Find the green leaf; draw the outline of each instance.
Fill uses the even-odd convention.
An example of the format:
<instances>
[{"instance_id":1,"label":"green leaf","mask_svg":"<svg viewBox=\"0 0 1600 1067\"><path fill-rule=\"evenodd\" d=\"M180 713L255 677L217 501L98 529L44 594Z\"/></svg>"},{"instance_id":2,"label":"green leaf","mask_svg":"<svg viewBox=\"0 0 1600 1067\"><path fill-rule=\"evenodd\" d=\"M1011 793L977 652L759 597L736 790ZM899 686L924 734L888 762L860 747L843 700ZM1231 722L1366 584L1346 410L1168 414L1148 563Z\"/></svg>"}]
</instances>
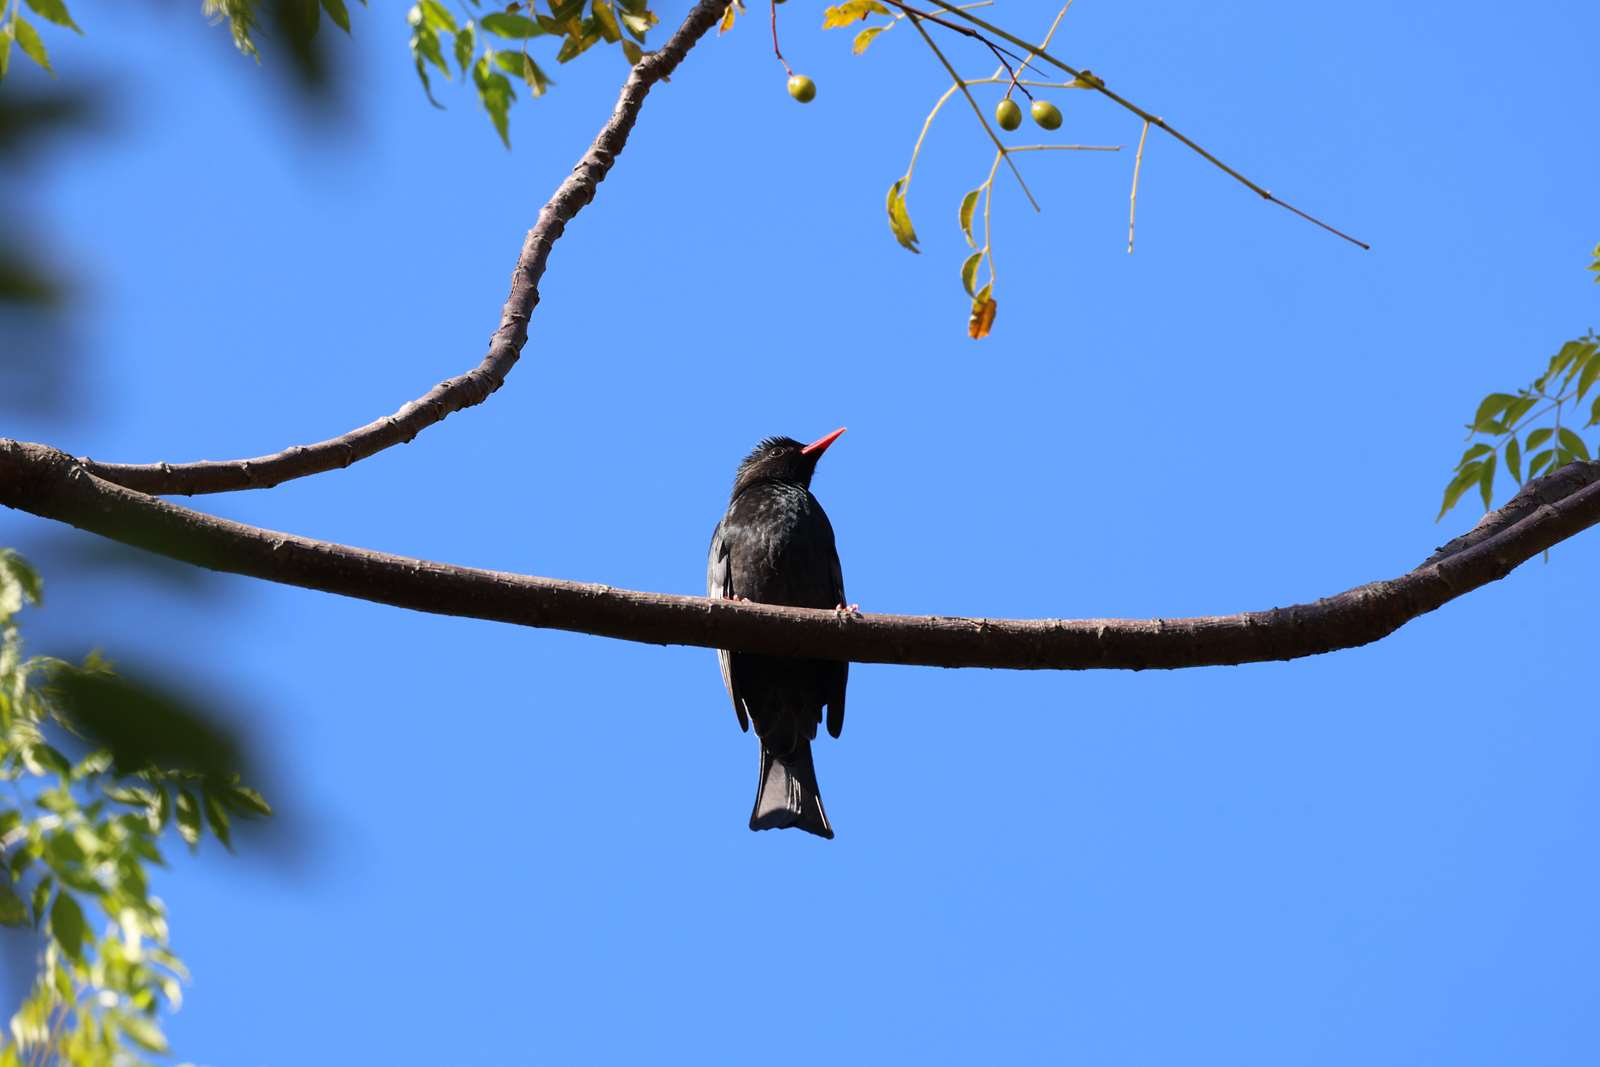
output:
<instances>
[{"instance_id":1,"label":"green leaf","mask_svg":"<svg viewBox=\"0 0 1600 1067\"><path fill-rule=\"evenodd\" d=\"M122 1013L117 1016L118 1026L132 1041L147 1051L158 1054L168 1052L168 1043L160 1028L148 1017L132 1013Z\"/></svg>"},{"instance_id":2,"label":"green leaf","mask_svg":"<svg viewBox=\"0 0 1600 1067\"><path fill-rule=\"evenodd\" d=\"M603 39L608 43L619 43L622 38L621 30L610 4L605 0L592 0L591 9L593 14L595 25Z\"/></svg>"},{"instance_id":3,"label":"green leaf","mask_svg":"<svg viewBox=\"0 0 1600 1067\"><path fill-rule=\"evenodd\" d=\"M498 53L489 53L479 59L473 66L473 79L479 93L480 100L506 147L510 148L508 115L510 106L516 96L506 76L491 69L491 58L498 64Z\"/></svg>"},{"instance_id":4,"label":"green leaf","mask_svg":"<svg viewBox=\"0 0 1600 1067\"><path fill-rule=\"evenodd\" d=\"M643 53L638 44L631 40L625 39L621 43L621 49L627 61L631 65L637 65L643 57Z\"/></svg>"},{"instance_id":5,"label":"green leaf","mask_svg":"<svg viewBox=\"0 0 1600 1067\"><path fill-rule=\"evenodd\" d=\"M848 25L866 18L870 14L890 15L889 10L875 0L846 0L846 2L825 9L822 28L829 29Z\"/></svg>"},{"instance_id":6,"label":"green leaf","mask_svg":"<svg viewBox=\"0 0 1600 1067\"><path fill-rule=\"evenodd\" d=\"M272 808L256 790L240 785L226 786L220 797L230 810L247 817L270 817L273 813Z\"/></svg>"},{"instance_id":7,"label":"green leaf","mask_svg":"<svg viewBox=\"0 0 1600 1067\"><path fill-rule=\"evenodd\" d=\"M46 49L35 28L18 13L14 13L11 25L16 37L16 41L22 52L53 76Z\"/></svg>"},{"instance_id":8,"label":"green leaf","mask_svg":"<svg viewBox=\"0 0 1600 1067\"><path fill-rule=\"evenodd\" d=\"M224 806L213 790L208 788L203 791L203 801L206 818L217 838L231 851L230 819Z\"/></svg>"},{"instance_id":9,"label":"green leaf","mask_svg":"<svg viewBox=\"0 0 1600 1067\"><path fill-rule=\"evenodd\" d=\"M1467 463L1488 454L1494 450L1489 444L1480 443L1472 446L1464 452L1456 468L1459 471Z\"/></svg>"},{"instance_id":10,"label":"green leaf","mask_svg":"<svg viewBox=\"0 0 1600 1067\"><path fill-rule=\"evenodd\" d=\"M54 882L52 877L46 876L37 883L31 896L31 906L33 914L33 924L36 926L42 921Z\"/></svg>"},{"instance_id":11,"label":"green leaf","mask_svg":"<svg viewBox=\"0 0 1600 1067\"><path fill-rule=\"evenodd\" d=\"M1562 447L1576 457L1586 461L1590 459L1590 455L1587 446L1577 434L1568 427L1561 427L1558 431L1558 438Z\"/></svg>"},{"instance_id":12,"label":"green leaf","mask_svg":"<svg viewBox=\"0 0 1600 1067\"><path fill-rule=\"evenodd\" d=\"M1501 418L1502 423L1509 429L1533 407L1538 398L1534 396L1523 395L1518 397L1514 403L1508 406Z\"/></svg>"},{"instance_id":13,"label":"green leaf","mask_svg":"<svg viewBox=\"0 0 1600 1067\"><path fill-rule=\"evenodd\" d=\"M1597 396L1591 408L1591 416L1589 421L1585 426L1594 425L1600 422L1600 396Z\"/></svg>"},{"instance_id":14,"label":"green leaf","mask_svg":"<svg viewBox=\"0 0 1600 1067\"><path fill-rule=\"evenodd\" d=\"M907 179L903 177L893 183L888 195L887 206L891 230L897 241L905 248L914 253L919 253L918 239L906 208L903 190Z\"/></svg>"},{"instance_id":15,"label":"green leaf","mask_svg":"<svg viewBox=\"0 0 1600 1067\"><path fill-rule=\"evenodd\" d=\"M962 283L968 295L975 298L976 273L983 257L983 251L975 251L964 262L961 269L961 275Z\"/></svg>"},{"instance_id":16,"label":"green leaf","mask_svg":"<svg viewBox=\"0 0 1600 1067\"><path fill-rule=\"evenodd\" d=\"M1578 379L1578 388L1577 399L1581 400L1588 390L1600 376L1600 351L1593 344L1587 346L1588 351L1582 362L1582 367Z\"/></svg>"},{"instance_id":17,"label":"green leaf","mask_svg":"<svg viewBox=\"0 0 1600 1067\"><path fill-rule=\"evenodd\" d=\"M484 16L481 20L482 27L487 31L505 39L524 40L543 35L545 31L534 20L524 16L507 12L496 12Z\"/></svg>"},{"instance_id":18,"label":"green leaf","mask_svg":"<svg viewBox=\"0 0 1600 1067\"><path fill-rule=\"evenodd\" d=\"M1446 487L1440 512L1436 518L1436 522L1440 519L1452 508L1467 489L1478 482L1481 476L1482 461L1470 463L1463 467Z\"/></svg>"},{"instance_id":19,"label":"green leaf","mask_svg":"<svg viewBox=\"0 0 1600 1067\"><path fill-rule=\"evenodd\" d=\"M1558 365L1565 370L1565 376L1563 384L1569 383L1582 366L1582 360L1586 353L1586 345L1580 341L1570 341L1565 343L1555 359Z\"/></svg>"},{"instance_id":20,"label":"green leaf","mask_svg":"<svg viewBox=\"0 0 1600 1067\"><path fill-rule=\"evenodd\" d=\"M348 10L343 0L320 0L321 5L331 19L345 34L351 34L351 28Z\"/></svg>"},{"instance_id":21,"label":"green leaf","mask_svg":"<svg viewBox=\"0 0 1600 1067\"><path fill-rule=\"evenodd\" d=\"M476 38L474 24L469 20L454 37L453 52L459 69L465 75L472 62L476 49Z\"/></svg>"},{"instance_id":22,"label":"green leaf","mask_svg":"<svg viewBox=\"0 0 1600 1067\"><path fill-rule=\"evenodd\" d=\"M1512 395L1501 393L1491 393L1480 404L1470 426L1475 432L1504 432L1491 429L1494 424L1494 418L1519 398Z\"/></svg>"},{"instance_id":23,"label":"green leaf","mask_svg":"<svg viewBox=\"0 0 1600 1067\"><path fill-rule=\"evenodd\" d=\"M970 247L977 247L972 231L972 225L976 208L982 189L981 187L965 194L961 203L959 211L959 219L961 228Z\"/></svg>"},{"instance_id":24,"label":"green leaf","mask_svg":"<svg viewBox=\"0 0 1600 1067\"><path fill-rule=\"evenodd\" d=\"M569 33L558 50L556 57L557 63L564 64L580 55L601 39L598 31L592 28L592 23L585 22L579 32Z\"/></svg>"},{"instance_id":25,"label":"green leaf","mask_svg":"<svg viewBox=\"0 0 1600 1067\"><path fill-rule=\"evenodd\" d=\"M1537 448L1548 440L1553 434L1553 429L1546 427L1536 429L1529 433L1526 442L1526 448L1530 451Z\"/></svg>"},{"instance_id":26,"label":"green leaf","mask_svg":"<svg viewBox=\"0 0 1600 1067\"><path fill-rule=\"evenodd\" d=\"M0 884L0 924L11 927L23 927L29 923L29 914L26 904L9 885Z\"/></svg>"},{"instance_id":27,"label":"green leaf","mask_svg":"<svg viewBox=\"0 0 1600 1067\"><path fill-rule=\"evenodd\" d=\"M177 791L176 810L176 818L180 836L192 849L197 847L201 830L201 814L197 800L187 788Z\"/></svg>"},{"instance_id":28,"label":"green leaf","mask_svg":"<svg viewBox=\"0 0 1600 1067\"><path fill-rule=\"evenodd\" d=\"M1491 454L1483 462L1479 480L1479 487L1485 510L1487 511L1491 509L1493 485L1496 467L1497 455Z\"/></svg>"},{"instance_id":29,"label":"green leaf","mask_svg":"<svg viewBox=\"0 0 1600 1067\"><path fill-rule=\"evenodd\" d=\"M857 55L863 54L879 34L889 27L885 26L863 28L854 38L852 44L852 54Z\"/></svg>"},{"instance_id":30,"label":"green leaf","mask_svg":"<svg viewBox=\"0 0 1600 1067\"><path fill-rule=\"evenodd\" d=\"M658 20L654 14L646 10L632 10L624 3L624 9L617 14L624 28L642 43L648 29L656 24Z\"/></svg>"},{"instance_id":31,"label":"green leaf","mask_svg":"<svg viewBox=\"0 0 1600 1067\"><path fill-rule=\"evenodd\" d=\"M72 894L63 891L57 894L50 911L50 933L68 957L75 961L81 961L86 925L83 911Z\"/></svg>"},{"instance_id":32,"label":"green leaf","mask_svg":"<svg viewBox=\"0 0 1600 1067\"><path fill-rule=\"evenodd\" d=\"M8 24L0 29L0 80L4 79L8 69L11 47L14 39L12 27Z\"/></svg>"},{"instance_id":33,"label":"green leaf","mask_svg":"<svg viewBox=\"0 0 1600 1067\"><path fill-rule=\"evenodd\" d=\"M454 34L458 28L453 17L446 7L437 0L420 0L419 6L426 24L436 31Z\"/></svg>"},{"instance_id":34,"label":"green leaf","mask_svg":"<svg viewBox=\"0 0 1600 1067\"><path fill-rule=\"evenodd\" d=\"M1529 463L1528 476L1530 480L1538 476L1543 469L1554 461L1555 455L1554 450L1546 449L1532 456Z\"/></svg>"},{"instance_id":35,"label":"green leaf","mask_svg":"<svg viewBox=\"0 0 1600 1067\"><path fill-rule=\"evenodd\" d=\"M1521 471L1521 447L1517 438L1513 436L1508 442L1506 447L1505 462L1507 467L1519 485L1523 482Z\"/></svg>"},{"instance_id":36,"label":"green leaf","mask_svg":"<svg viewBox=\"0 0 1600 1067\"><path fill-rule=\"evenodd\" d=\"M81 35L83 31L72 19L63 0L26 0L27 6L42 18L49 22L72 29Z\"/></svg>"},{"instance_id":37,"label":"green leaf","mask_svg":"<svg viewBox=\"0 0 1600 1067\"><path fill-rule=\"evenodd\" d=\"M413 36L412 45L415 56L415 70L424 89L426 97L433 107L443 110L444 108L433 95L431 91L431 83L427 73L423 56L417 49L417 37Z\"/></svg>"}]
</instances>

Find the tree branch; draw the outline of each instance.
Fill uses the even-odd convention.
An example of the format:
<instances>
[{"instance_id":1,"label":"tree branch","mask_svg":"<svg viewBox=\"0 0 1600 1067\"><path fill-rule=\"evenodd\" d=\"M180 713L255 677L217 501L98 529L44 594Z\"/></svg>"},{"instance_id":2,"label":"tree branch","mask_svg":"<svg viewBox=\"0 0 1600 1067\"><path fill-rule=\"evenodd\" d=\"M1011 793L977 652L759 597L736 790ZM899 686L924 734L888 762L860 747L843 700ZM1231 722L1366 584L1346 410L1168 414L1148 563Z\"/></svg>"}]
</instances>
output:
<instances>
[{"instance_id":1,"label":"tree branch","mask_svg":"<svg viewBox=\"0 0 1600 1067\"><path fill-rule=\"evenodd\" d=\"M116 464L80 459L83 468L101 478L140 492L195 494L269 488L289 480L344 467L397 444L410 442L418 433L452 413L482 402L502 385L526 343L529 318L539 301L538 288L553 244L562 236L566 224L589 202L624 147L650 87L673 72L689 51L721 16L727 0L700 0L661 50L645 54L626 79L612 115L573 170L542 209L525 240L513 272L511 288L498 329L492 334L487 355L476 368L443 382L392 414L334 438L250 459L169 464Z\"/></svg>"},{"instance_id":2,"label":"tree branch","mask_svg":"<svg viewBox=\"0 0 1600 1067\"><path fill-rule=\"evenodd\" d=\"M98 478L76 459L49 447L0 439L0 503L194 565L421 611L661 644L682 644L785 655L933 666L1035 669L1176 668L1291 659L1367 644L1455 598L1502 577L1523 562L1600 521L1600 462L1577 462L1526 486L1512 501L1417 568L1397 578L1363 585L1315 603L1226 616L1144 620L1007 620L917 616L860 615L622 590L604 586L460 567L296 537L205 515Z\"/></svg>"}]
</instances>

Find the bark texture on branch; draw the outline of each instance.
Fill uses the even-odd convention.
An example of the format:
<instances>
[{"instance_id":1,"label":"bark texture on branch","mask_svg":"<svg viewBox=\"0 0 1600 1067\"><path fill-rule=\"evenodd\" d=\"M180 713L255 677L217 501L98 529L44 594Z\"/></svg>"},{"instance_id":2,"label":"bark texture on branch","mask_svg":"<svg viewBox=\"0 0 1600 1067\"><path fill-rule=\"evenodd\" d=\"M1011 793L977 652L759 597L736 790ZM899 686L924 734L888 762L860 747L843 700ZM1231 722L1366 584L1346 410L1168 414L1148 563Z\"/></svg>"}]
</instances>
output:
<instances>
[{"instance_id":1,"label":"bark texture on branch","mask_svg":"<svg viewBox=\"0 0 1600 1067\"><path fill-rule=\"evenodd\" d=\"M487 355L474 369L445 381L393 413L337 437L250 459L169 464L119 464L80 459L83 468L106 480L145 493L201 494L271 487L296 478L345 467L392 446L410 441L420 432L456 411L479 404L501 387L526 343L530 315L539 301L538 285L554 242L560 238L567 223L594 198L598 186L625 145L647 93L656 82L668 77L727 7L726 0L700 0L662 49L645 55L627 77L612 115L583 157L545 205L525 239L512 276L511 288L498 329L492 334Z\"/></svg>"},{"instance_id":2,"label":"bark texture on branch","mask_svg":"<svg viewBox=\"0 0 1600 1067\"><path fill-rule=\"evenodd\" d=\"M604 586L467 568L312 540L211 517L100 479L74 458L49 447L0 439L0 503L199 566L436 614L468 617L660 644L680 644L775 654L930 666L1035 669L1176 668L1291 659L1365 644L1384 637L1412 619L1509 573L1517 565L1600 521L1600 462L1578 463L1529 484L1510 503L1419 567L1395 579L1370 583L1313 603L1225 616L1172 619L1015 620L914 616L858 615L632 591Z\"/></svg>"}]
</instances>

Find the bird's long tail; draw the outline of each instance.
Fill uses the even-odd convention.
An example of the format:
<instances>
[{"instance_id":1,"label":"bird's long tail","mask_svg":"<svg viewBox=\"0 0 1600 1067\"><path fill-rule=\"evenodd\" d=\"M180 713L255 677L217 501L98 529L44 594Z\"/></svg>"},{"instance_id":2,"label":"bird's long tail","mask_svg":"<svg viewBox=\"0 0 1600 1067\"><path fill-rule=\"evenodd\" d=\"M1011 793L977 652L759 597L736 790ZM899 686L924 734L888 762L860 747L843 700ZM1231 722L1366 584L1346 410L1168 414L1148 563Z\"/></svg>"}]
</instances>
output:
<instances>
[{"instance_id":1,"label":"bird's long tail","mask_svg":"<svg viewBox=\"0 0 1600 1067\"><path fill-rule=\"evenodd\" d=\"M752 830L796 827L830 840L834 835L823 808L816 779L809 738L802 737L792 753L784 760L774 756L763 742L760 752L760 774L757 797L749 825Z\"/></svg>"}]
</instances>

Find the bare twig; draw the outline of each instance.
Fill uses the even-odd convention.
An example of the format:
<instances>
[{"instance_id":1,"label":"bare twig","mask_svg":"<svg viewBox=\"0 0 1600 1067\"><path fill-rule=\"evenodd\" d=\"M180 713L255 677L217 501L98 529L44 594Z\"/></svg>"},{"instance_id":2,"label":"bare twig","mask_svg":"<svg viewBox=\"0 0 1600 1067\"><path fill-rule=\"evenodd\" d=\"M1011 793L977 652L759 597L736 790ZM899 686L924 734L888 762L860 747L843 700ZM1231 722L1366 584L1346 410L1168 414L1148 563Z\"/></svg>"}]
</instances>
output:
<instances>
[{"instance_id":1,"label":"bare twig","mask_svg":"<svg viewBox=\"0 0 1600 1067\"><path fill-rule=\"evenodd\" d=\"M778 21L778 6L779 0L770 0L771 12L771 33L774 53L787 74L792 77L794 73L784 57L779 46Z\"/></svg>"},{"instance_id":2,"label":"bare twig","mask_svg":"<svg viewBox=\"0 0 1600 1067\"><path fill-rule=\"evenodd\" d=\"M1502 509L1492 513L1469 535L1403 576L1354 588L1316 603L1216 617L1139 620L1030 620L864 615L650 593L462 567L364 550L275 532L205 515L98 479L71 457L48 447L0 440L0 504L64 522L115 540L207 568L433 613L573 631L649 643L690 645L782 655L935 666L1035 669L1174 668L1291 659L1367 644L1453 599L1506 575L1519 564L1600 521L1600 462L1578 462L1530 483Z\"/></svg>"},{"instance_id":3,"label":"bare twig","mask_svg":"<svg viewBox=\"0 0 1600 1067\"><path fill-rule=\"evenodd\" d=\"M1134 249L1135 219L1137 196L1143 153L1150 125L1147 120L1143 124L1137 149L1130 195L1130 207L1127 251L1131 255Z\"/></svg>"},{"instance_id":4,"label":"bare twig","mask_svg":"<svg viewBox=\"0 0 1600 1067\"><path fill-rule=\"evenodd\" d=\"M289 480L346 466L413 437L452 413L482 402L502 385L526 344L529 319L539 300L538 288L552 247L578 212L594 198L597 188L624 147L650 87L673 72L693 45L715 24L727 5L723 0L700 0L663 48L644 55L627 78L609 120L569 176L542 209L533 228L528 232L513 272L511 290L484 360L471 371L447 380L392 414L334 438L250 459L172 464L112 464L83 459L84 468L103 478L142 492L196 494L271 487Z\"/></svg>"}]
</instances>

